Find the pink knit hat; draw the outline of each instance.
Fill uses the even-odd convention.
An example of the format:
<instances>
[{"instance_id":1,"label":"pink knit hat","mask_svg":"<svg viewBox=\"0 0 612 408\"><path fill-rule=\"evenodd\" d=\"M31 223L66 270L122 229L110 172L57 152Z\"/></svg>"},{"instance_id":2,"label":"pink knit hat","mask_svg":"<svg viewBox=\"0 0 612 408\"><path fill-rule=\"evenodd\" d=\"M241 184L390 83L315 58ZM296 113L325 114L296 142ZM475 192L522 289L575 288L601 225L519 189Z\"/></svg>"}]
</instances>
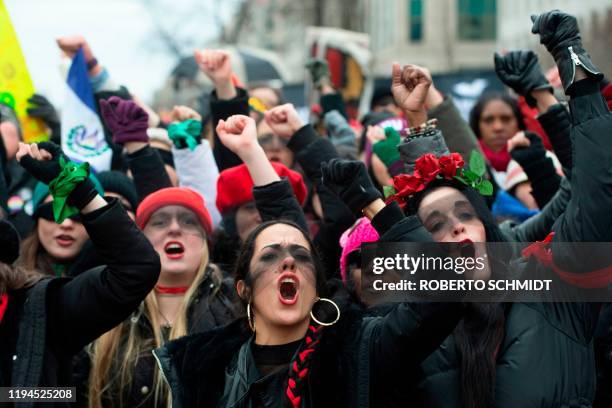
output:
<instances>
[{"instance_id":1,"label":"pink knit hat","mask_svg":"<svg viewBox=\"0 0 612 408\"><path fill-rule=\"evenodd\" d=\"M375 242L379 240L379 235L376 230L372 227L369 219L364 217L357 220L357 222L350 228L345 231L342 235L339 242L342 249L340 260L340 269L342 281L346 284L347 276L347 259L349 254L360 249L362 243Z\"/></svg>"}]
</instances>

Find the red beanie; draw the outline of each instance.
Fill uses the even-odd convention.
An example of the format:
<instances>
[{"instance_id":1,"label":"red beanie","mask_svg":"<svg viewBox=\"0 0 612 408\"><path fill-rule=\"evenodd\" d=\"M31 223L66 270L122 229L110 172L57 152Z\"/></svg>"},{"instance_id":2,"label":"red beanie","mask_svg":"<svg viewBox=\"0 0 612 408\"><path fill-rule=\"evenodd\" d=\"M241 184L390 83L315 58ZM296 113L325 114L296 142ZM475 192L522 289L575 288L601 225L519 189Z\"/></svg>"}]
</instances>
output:
<instances>
[{"instance_id":1,"label":"red beanie","mask_svg":"<svg viewBox=\"0 0 612 408\"><path fill-rule=\"evenodd\" d=\"M251 177L246 165L242 164L225 170L220 173L217 183L217 195L216 204L219 211L222 215L226 214L230 211L244 204L254 200L252 190L254 185ZM289 169L281 163L275 162L271 162L277 174L281 177L286 177L289 181L292 187L294 193L300 205L304 204L307 194L307 190L300 173Z\"/></svg>"},{"instance_id":2,"label":"red beanie","mask_svg":"<svg viewBox=\"0 0 612 408\"><path fill-rule=\"evenodd\" d=\"M152 214L159 209L166 206L175 205L182 206L194 212L198 217L201 224L209 236L212 232L212 220L203 198L200 194L191 189L183 187L169 187L157 191L147 196L139 205L136 212L136 222L140 229L144 229Z\"/></svg>"}]
</instances>

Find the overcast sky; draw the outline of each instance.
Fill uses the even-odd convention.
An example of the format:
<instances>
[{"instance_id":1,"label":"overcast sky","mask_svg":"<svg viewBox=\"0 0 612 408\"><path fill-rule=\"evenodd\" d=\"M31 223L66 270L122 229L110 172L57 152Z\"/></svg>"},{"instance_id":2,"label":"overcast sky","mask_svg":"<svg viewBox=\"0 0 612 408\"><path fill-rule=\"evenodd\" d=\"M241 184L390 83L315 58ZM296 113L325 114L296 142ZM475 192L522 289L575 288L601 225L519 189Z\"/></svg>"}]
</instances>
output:
<instances>
[{"instance_id":1,"label":"overcast sky","mask_svg":"<svg viewBox=\"0 0 612 408\"><path fill-rule=\"evenodd\" d=\"M10 15L36 89L51 98L53 102L61 105L64 97L64 84L60 71L61 57L54 38L65 35L82 34L87 38L98 60L109 69L112 76L149 103L154 91L161 85L176 61L165 49L155 35L154 18L144 5L152 0L3 0ZM172 27L179 25L178 35L199 45L214 38L217 32L217 18L228 20L235 9L236 1L201 0L153 0L159 7L154 10L155 15L165 16L165 21Z\"/></svg>"}]
</instances>

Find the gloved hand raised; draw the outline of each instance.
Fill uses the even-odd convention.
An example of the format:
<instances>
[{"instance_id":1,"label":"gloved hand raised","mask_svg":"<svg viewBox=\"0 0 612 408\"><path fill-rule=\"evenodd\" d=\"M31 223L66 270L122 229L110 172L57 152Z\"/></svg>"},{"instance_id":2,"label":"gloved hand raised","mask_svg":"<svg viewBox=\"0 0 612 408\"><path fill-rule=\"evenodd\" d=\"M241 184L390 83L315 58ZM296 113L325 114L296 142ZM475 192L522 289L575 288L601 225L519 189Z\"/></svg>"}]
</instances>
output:
<instances>
[{"instance_id":1,"label":"gloved hand raised","mask_svg":"<svg viewBox=\"0 0 612 408\"><path fill-rule=\"evenodd\" d=\"M61 156L68 162L68 159L58 145L52 142L42 142L38 144L31 144L19 143L19 148L16 157L24 169L35 178L43 183L48 184L60 174L61 170L59 160Z\"/></svg>"},{"instance_id":2,"label":"gloved hand raised","mask_svg":"<svg viewBox=\"0 0 612 408\"><path fill-rule=\"evenodd\" d=\"M373 184L369 176L365 166L361 161L349 160L335 158L327 162L321 163L322 177L323 184L341 198L354 214L358 214L368 205L377 199L383 197Z\"/></svg>"},{"instance_id":3,"label":"gloved hand raised","mask_svg":"<svg viewBox=\"0 0 612 408\"><path fill-rule=\"evenodd\" d=\"M148 125L148 115L145 110L132 101L128 100L124 100L116 96L113 96L107 100L100 100L100 108L103 119L113 136L113 142L117 144L123 144L129 142L148 142L148 136L146 132Z\"/></svg>"},{"instance_id":4,"label":"gloved hand raised","mask_svg":"<svg viewBox=\"0 0 612 408\"><path fill-rule=\"evenodd\" d=\"M59 146L51 142L43 142L38 144L30 144L20 143L16 158L25 169L38 180L49 185L49 189L54 199L54 214L58 223L82 209L98 195L95 186L89 178L89 164L85 163L77 165L69 161Z\"/></svg>"},{"instance_id":5,"label":"gloved hand raised","mask_svg":"<svg viewBox=\"0 0 612 408\"><path fill-rule=\"evenodd\" d=\"M523 167L529 164L537 161L546 156L546 151L542 142L542 140L537 134L527 131L518 133L508 141L508 150L514 160L518 162Z\"/></svg>"},{"instance_id":6,"label":"gloved hand raised","mask_svg":"<svg viewBox=\"0 0 612 408\"><path fill-rule=\"evenodd\" d=\"M559 69L559 74L566 92L574 81L576 66L581 66L589 77L599 82L603 78L603 74L595 67L586 51L583 47L576 18L559 10L553 10L539 15L532 15L531 17L533 24L532 29L532 33L540 35L540 43L544 45L554 58Z\"/></svg>"},{"instance_id":7,"label":"gloved hand raised","mask_svg":"<svg viewBox=\"0 0 612 408\"><path fill-rule=\"evenodd\" d=\"M548 90L552 93L553 89L541 70L537 55L532 51L512 51L502 56L496 52L494 56L496 74L502 82L511 88L518 94L524 96L529 106L534 107L537 105L536 100L531 96L531 92L535 90Z\"/></svg>"}]
</instances>

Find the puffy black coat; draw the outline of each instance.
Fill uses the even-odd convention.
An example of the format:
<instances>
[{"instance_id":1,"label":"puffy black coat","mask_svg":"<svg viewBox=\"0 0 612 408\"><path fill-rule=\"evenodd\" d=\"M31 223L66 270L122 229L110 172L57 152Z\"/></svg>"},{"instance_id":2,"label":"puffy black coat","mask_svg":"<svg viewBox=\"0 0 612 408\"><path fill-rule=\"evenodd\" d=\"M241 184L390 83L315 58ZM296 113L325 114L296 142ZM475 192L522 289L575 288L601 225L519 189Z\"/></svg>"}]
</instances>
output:
<instances>
[{"instance_id":1,"label":"puffy black coat","mask_svg":"<svg viewBox=\"0 0 612 408\"><path fill-rule=\"evenodd\" d=\"M9 305L0 326L0 380L3 386L39 387L44 386L69 386L71 382L71 358L86 345L125 319L138 305L153 288L158 279L160 268L159 257L143 234L129 218L117 200L112 200L108 205L91 213L83 215L83 223L93 243L107 264L85 272L74 278L43 279L33 286L9 294ZM34 406L29 403L22 406Z\"/></svg>"}]
</instances>

